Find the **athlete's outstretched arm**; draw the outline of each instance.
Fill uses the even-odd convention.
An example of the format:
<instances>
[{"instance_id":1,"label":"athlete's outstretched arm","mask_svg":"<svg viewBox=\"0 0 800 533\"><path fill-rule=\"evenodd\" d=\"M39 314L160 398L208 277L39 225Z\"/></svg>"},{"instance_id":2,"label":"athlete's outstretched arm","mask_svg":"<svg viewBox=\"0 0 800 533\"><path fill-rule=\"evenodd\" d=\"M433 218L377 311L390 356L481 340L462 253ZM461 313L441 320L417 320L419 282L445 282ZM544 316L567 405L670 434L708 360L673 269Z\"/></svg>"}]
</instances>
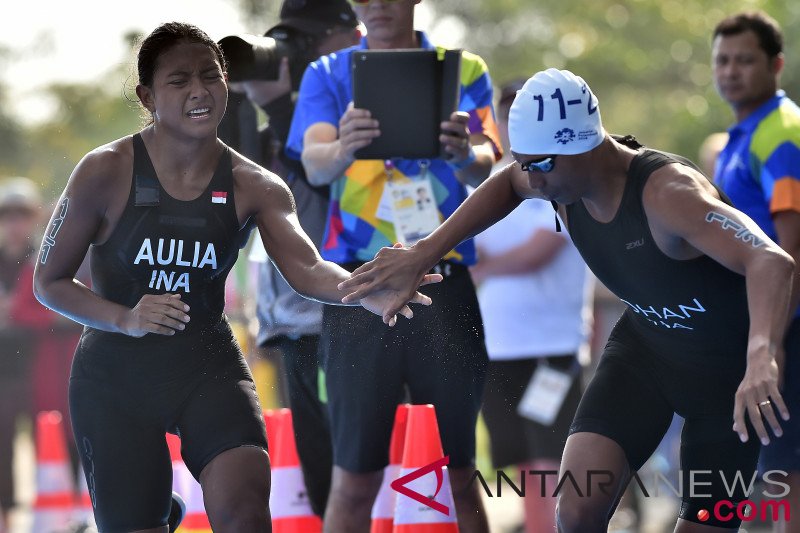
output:
<instances>
[{"instance_id":1,"label":"athlete's outstretched arm","mask_svg":"<svg viewBox=\"0 0 800 533\"><path fill-rule=\"evenodd\" d=\"M722 202L707 180L693 171L679 165L670 165L654 172L644 189L643 201L650 225L658 234L681 240L689 246L707 255L731 270L745 276L750 324L747 351L747 369L735 397L733 428L744 442L749 438L745 423L746 412L761 442L766 444L770 441L762 419L762 413L777 437L782 434L777 412L786 420L789 414L779 390L778 367L777 360L782 357L784 329L789 311L789 301L795 264L790 256L766 236L760 228L746 215Z\"/></svg>"},{"instance_id":2,"label":"athlete's outstretched arm","mask_svg":"<svg viewBox=\"0 0 800 533\"><path fill-rule=\"evenodd\" d=\"M180 301L180 295L147 295L132 309L103 299L74 278L90 246L109 224L106 216L115 194L121 194L113 179L125 170L130 176L130 166L120 160L125 158L108 145L89 154L78 164L58 202L46 230L38 256L34 276L34 293L42 304L81 324L106 331L117 332L139 337L147 333L172 335L189 320L188 307ZM123 185L122 194L126 195L130 181Z\"/></svg>"},{"instance_id":3,"label":"athlete's outstretched arm","mask_svg":"<svg viewBox=\"0 0 800 533\"><path fill-rule=\"evenodd\" d=\"M315 247L300 225L292 195L283 180L258 167L249 167L245 162L237 173L237 204L241 197L252 207L265 249L288 283L301 295L325 303L342 305L341 300L345 293L337 288L338 284L349 277L349 272L334 263L323 260ZM430 305L430 298L415 291L392 313L387 312L387 302L397 299L391 291L384 291L353 302L384 318L385 324L394 325L397 313L410 318L414 315L407 304L414 303ZM425 282L439 282L442 276L434 275L425 278ZM243 189L240 193L239 183Z\"/></svg>"},{"instance_id":4,"label":"athlete's outstretched arm","mask_svg":"<svg viewBox=\"0 0 800 533\"><path fill-rule=\"evenodd\" d=\"M355 301L377 291L389 289L396 291L399 297L388 311L395 312L402 299L410 296L418 288L427 272L445 255L462 241L479 233L507 215L520 204L523 198L532 197L533 193L527 184L527 179L516 163L512 163L483 182L442 225L430 235L408 249L400 246L382 248L371 261L355 270L351 278L339 286L349 294L342 300L346 303Z\"/></svg>"}]
</instances>

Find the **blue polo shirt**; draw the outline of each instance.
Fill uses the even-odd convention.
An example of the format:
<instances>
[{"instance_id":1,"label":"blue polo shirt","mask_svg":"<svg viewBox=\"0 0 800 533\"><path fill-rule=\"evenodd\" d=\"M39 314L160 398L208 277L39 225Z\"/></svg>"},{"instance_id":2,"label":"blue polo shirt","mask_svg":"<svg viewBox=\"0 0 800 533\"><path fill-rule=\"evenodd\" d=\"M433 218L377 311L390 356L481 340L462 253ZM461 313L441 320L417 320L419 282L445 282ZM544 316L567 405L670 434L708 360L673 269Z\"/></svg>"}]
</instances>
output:
<instances>
[{"instance_id":1,"label":"blue polo shirt","mask_svg":"<svg viewBox=\"0 0 800 533\"><path fill-rule=\"evenodd\" d=\"M729 129L729 141L717 160L714 180L732 200L734 206L752 218L772 240L778 241L772 218L774 213L789 210L800 212L800 108L780 90L772 98L743 120Z\"/></svg>"}]
</instances>

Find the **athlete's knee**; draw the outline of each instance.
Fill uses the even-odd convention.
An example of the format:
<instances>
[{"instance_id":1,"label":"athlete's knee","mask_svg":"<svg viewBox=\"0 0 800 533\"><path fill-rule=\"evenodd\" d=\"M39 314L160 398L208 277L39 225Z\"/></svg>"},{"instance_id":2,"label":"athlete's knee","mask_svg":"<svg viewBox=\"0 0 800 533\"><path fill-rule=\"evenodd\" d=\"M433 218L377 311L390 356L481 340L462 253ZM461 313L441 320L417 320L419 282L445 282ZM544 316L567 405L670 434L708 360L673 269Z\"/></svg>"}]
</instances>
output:
<instances>
[{"instance_id":1,"label":"athlete's knee","mask_svg":"<svg viewBox=\"0 0 800 533\"><path fill-rule=\"evenodd\" d=\"M460 468L448 469L448 474L450 479L451 489L455 499L475 499L480 497L480 493L474 479L475 472L474 468L468 467L466 468Z\"/></svg>"},{"instance_id":2,"label":"athlete's knee","mask_svg":"<svg viewBox=\"0 0 800 533\"><path fill-rule=\"evenodd\" d=\"M245 509L236 508L224 511L213 516L209 517L213 531L224 533L250 532L257 533L265 533L271 531L271 522L269 514L266 510L267 506L262 504L263 509Z\"/></svg>"},{"instance_id":3,"label":"athlete's knee","mask_svg":"<svg viewBox=\"0 0 800 533\"><path fill-rule=\"evenodd\" d=\"M335 466L333 472L332 479L331 494L336 500L337 505L347 506L346 508L355 509L366 506L370 508L380 487L383 475L382 471L363 473L354 473Z\"/></svg>"},{"instance_id":4,"label":"athlete's knee","mask_svg":"<svg viewBox=\"0 0 800 533\"><path fill-rule=\"evenodd\" d=\"M608 521L609 510L608 505L592 498L581 497L573 494L559 496L556 510L556 521L559 533L582 533L605 532Z\"/></svg>"}]
</instances>

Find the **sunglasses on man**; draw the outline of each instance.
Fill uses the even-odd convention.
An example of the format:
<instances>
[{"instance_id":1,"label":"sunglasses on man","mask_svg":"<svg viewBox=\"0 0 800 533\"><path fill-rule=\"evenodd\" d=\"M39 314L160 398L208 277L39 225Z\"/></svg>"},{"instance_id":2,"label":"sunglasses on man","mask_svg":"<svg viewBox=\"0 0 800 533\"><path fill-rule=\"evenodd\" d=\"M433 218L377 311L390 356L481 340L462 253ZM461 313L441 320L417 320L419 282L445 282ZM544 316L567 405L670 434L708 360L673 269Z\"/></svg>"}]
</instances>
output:
<instances>
[{"instance_id":1,"label":"sunglasses on man","mask_svg":"<svg viewBox=\"0 0 800 533\"><path fill-rule=\"evenodd\" d=\"M525 172L537 171L543 173L549 173L554 169L556 156L549 156L524 163L520 163L520 168Z\"/></svg>"}]
</instances>

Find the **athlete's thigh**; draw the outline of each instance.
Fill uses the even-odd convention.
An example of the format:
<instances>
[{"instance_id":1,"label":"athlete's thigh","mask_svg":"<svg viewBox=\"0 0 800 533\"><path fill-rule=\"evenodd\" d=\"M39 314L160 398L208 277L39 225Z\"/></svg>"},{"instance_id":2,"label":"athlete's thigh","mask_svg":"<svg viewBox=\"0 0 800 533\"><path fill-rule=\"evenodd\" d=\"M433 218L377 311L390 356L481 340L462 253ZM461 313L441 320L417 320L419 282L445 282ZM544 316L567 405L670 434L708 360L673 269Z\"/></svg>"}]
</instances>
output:
<instances>
[{"instance_id":1,"label":"athlete's thigh","mask_svg":"<svg viewBox=\"0 0 800 533\"><path fill-rule=\"evenodd\" d=\"M725 528L738 527L741 521L737 518L735 510L737 503L747 499L750 484L756 474L760 442L755 436L752 426L748 423L748 431L751 436L747 443L742 443L733 429L730 412L719 416L701 416L694 418L686 418L682 434L681 455L681 470L683 491L680 518L688 522ZM715 508L719 502L731 502L731 506L721 507L722 514L715 512ZM697 514L704 509L710 513L702 519Z\"/></svg>"},{"instance_id":2,"label":"athlete's thigh","mask_svg":"<svg viewBox=\"0 0 800 533\"><path fill-rule=\"evenodd\" d=\"M95 518L101 532L119 532L153 528L165 525L170 510L172 479L171 464L163 427L154 422L148 423L122 403L119 395L111 391L108 384L86 379L74 378L70 380L70 406L73 429L93 506Z\"/></svg>"},{"instance_id":3,"label":"athlete's thigh","mask_svg":"<svg viewBox=\"0 0 800 533\"><path fill-rule=\"evenodd\" d=\"M637 367L637 362L630 359L636 356L635 350L629 346L615 344L609 341L609 345L581 400L570 429L570 435L582 432L590 432L605 436L618 444L625 454L632 473L641 468L657 447L667 430L673 418L673 410L659 391L653 376L649 376L645 368Z\"/></svg>"},{"instance_id":4,"label":"athlete's thigh","mask_svg":"<svg viewBox=\"0 0 800 533\"><path fill-rule=\"evenodd\" d=\"M245 362L233 346L235 357L231 357L223 364L209 370L205 379L200 382L188 397L176 423L177 430L181 438L183 460L193 475L197 480L204 467L221 452L241 446L253 446L267 450L266 431L262 408L257 396L254 382Z\"/></svg>"}]
</instances>

